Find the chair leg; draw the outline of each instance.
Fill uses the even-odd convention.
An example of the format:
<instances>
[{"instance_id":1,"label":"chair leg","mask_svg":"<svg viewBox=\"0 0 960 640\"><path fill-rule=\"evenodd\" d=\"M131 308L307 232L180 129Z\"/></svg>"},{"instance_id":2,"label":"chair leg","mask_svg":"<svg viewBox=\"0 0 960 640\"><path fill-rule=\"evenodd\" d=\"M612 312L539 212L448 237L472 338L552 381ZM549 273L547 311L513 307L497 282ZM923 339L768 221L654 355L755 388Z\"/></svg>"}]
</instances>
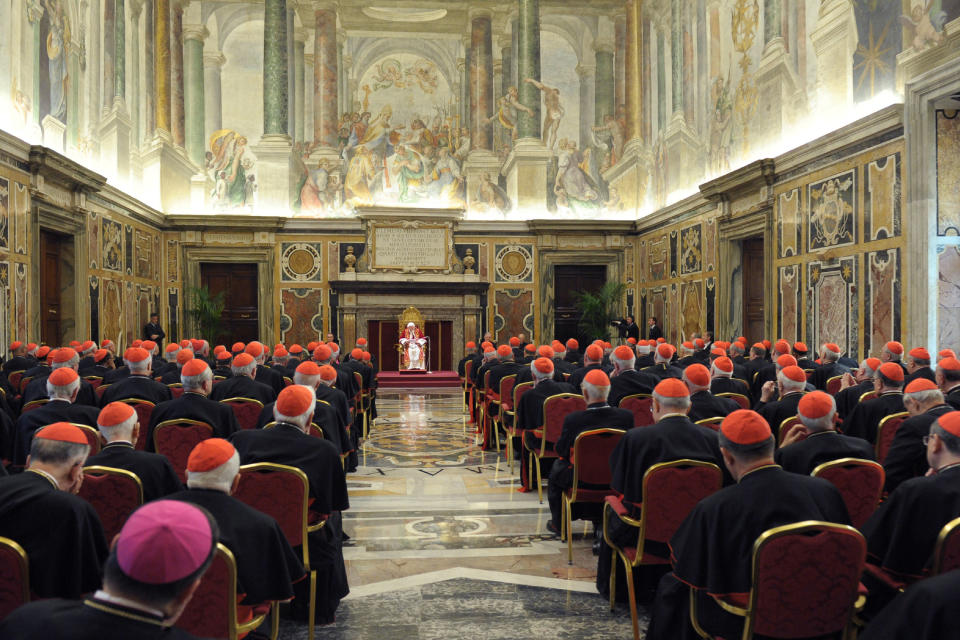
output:
<instances>
[{"instance_id":1,"label":"chair leg","mask_svg":"<svg viewBox=\"0 0 960 640\"><path fill-rule=\"evenodd\" d=\"M506 451L506 455L508 459L508 465L509 471L512 476L513 464L513 445L512 441L513 439L508 432L506 439L506 443L505 445Z\"/></svg>"},{"instance_id":2,"label":"chair leg","mask_svg":"<svg viewBox=\"0 0 960 640\"><path fill-rule=\"evenodd\" d=\"M635 599L635 592L632 569L626 558L618 553L624 564L626 581L628 590L628 596L632 622L634 640L639 640L639 633L637 607Z\"/></svg>"},{"instance_id":3,"label":"chair leg","mask_svg":"<svg viewBox=\"0 0 960 640\"><path fill-rule=\"evenodd\" d=\"M542 482L540 460L539 456L534 456L535 461L536 465L536 476L537 482L539 504L543 504L543 499Z\"/></svg>"},{"instance_id":4,"label":"chair leg","mask_svg":"<svg viewBox=\"0 0 960 640\"><path fill-rule=\"evenodd\" d=\"M270 615L271 619L270 640L277 640L279 633L279 602L274 601L271 607L271 611Z\"/></svg>"},{"instance_id":5,"label":"chair leg","mask_svg":"<svg viewBox=\"0 0 960 640\"><path fill-rule=\"evenodd\" d=\"M315 634L315 616L316 602L317 580L317 574L316 570L310 570L310 599L308 609L309 613L308 626L308 640L314 640Z\"/></svg>"},{"instance_id":6,"label":"chair leg","mask_svg":"<svg viewBox=\"0 0 960 640\"><path fill-rule=\"evenodd\" d=\"M564 494L563 500L565 519L565 524L567 536L568 565L573 565L572 534L572 505L567 497Z\"/></svg>"},{"instance_id":7,"label":"chair leg","mask_svg":"<svg viewBox=\"0 0 960 640\"><path fill-rule=\"evenodd\" d=\"M611 559L610 570L609 587L610 599L609 603L611 612L615 611L616 585L616 578L617 566L619 558L616 550L611 548Z\"/></svg>"}]
</instances>

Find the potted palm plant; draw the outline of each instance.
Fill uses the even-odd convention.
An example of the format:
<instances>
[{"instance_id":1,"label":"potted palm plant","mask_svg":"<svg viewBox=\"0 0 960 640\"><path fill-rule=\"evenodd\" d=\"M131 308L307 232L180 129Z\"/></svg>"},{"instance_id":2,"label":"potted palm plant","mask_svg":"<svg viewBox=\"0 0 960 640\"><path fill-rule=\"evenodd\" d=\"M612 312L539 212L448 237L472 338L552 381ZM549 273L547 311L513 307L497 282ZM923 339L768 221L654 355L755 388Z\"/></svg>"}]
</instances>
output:
<instances>
[{"instance_id":1,"label":"potted palm plant","mask_svg":"<svg viewBox=\"0 0 960 640\"><path fill-rule=\"evenodd\" d=\"M198 338L204 339L213 344L221 332L222 326L222 315L225 305L225 292L222 291L212 296L207 286L190 288L189 292L190 298L190 307L186 310L192 322L192 329Z\"/></svg>"},{"instance_id":2,"label":"potted palm plant","mask_svg":"<svg viewBox=\"0 0 960 640\"><path fill-rule=\"evenodd\" d=\"M597 292L581 291L575 293L575 304L581 315L578 325L583 334L592 340L599 339L608 341L610 337L611 323L620 318L620 312L622 301L626 291L626 285L618 282L607 282Z\"/></svg>"}]
</instances>

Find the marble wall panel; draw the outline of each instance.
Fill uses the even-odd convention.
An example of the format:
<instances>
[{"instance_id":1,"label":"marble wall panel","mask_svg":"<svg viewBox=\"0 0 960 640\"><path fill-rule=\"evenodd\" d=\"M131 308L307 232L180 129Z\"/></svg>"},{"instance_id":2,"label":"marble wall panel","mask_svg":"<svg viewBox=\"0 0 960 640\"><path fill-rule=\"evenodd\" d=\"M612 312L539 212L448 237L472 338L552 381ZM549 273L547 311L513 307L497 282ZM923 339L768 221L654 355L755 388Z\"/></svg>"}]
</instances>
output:
<instances>
[{"instance_id":1,"label":"marble wall panel","mask_svg":"<svg viewBox=\"0 0 960 640\"><path fill-rule=\"evenodd\" d=\"M698 273L702 270L703 264L703 254L702 227L699 223L692 226L681 229L679 241L680 245L679 270L681 275Z\"/></svg>"},{"instance_id":2,"label":"marble wall panel","mask_svg":"<svg viewBox=\"0 0 960 640\"><path fill-rule=\"evenodd\" d=\"M807 185L807 226L808 252L831 247L850 245L857 241L856 224L856 170L853 169Z\"/></svg>"},{"instance_id":3,"label":"marble wall panel","mask_svg":"<svg viewBox=\"0 0 960 640\"><path fill-rule=\"evenodd\" d=\"M177 288L167 288L167 307L169 320L168 325L168 335L176 338L180 337L179 328L180 302L180 290Z\"/></svg>"},{"instance_id":4,"label":"marble wall panel","mask_svg":"<svg viewBox=\"0 0 960 640\"><path fill-rule=\"evenodd\" d=\"M864 297L864 353L878 357L884 345L891 340L900 340L900 300L901 294L900 249L890 249L866 253L866 273Z\"/></svg>"},{"instance_id":5,"label":"marble wall panel","mask_svg":"<svg viewBox=\"0 0 960 640\"><path fill-rule=\"evenodd\" d=\"M828 342L833 342L841 346L841 352L855 358L859 358L858 336L857 260L856 256L840 259L831 263L825 263L814 261L807 264L807 301L808 307L807 320L809 340L816 346Z\"/></svg>"},{"instance_id":6,"label":"marble wall panel","mask_svg":"<svg viewBox=\"0 0 960 640\"><path fill-rule=\"evenodd\" d=\"M938 235L960 235L960 164L957 160L960 156L960 110L938 110L936 114L937 180Z\"/></svg>"},{"instance_id":7,"label":"marble wall panel","mask_svg":"<svg viewBox=\"0 0 960 640\"><path fill-rule=\"evenodd\" d=\"M697 280L683 283L680 288L680 294L682 307L680 314L680 323L682 334L677 340L689 338L694 333L702 333L705 326L705 308L703 292L703 281Z\"/></svg>"},{"instance_id":8,"label":"marble wall panel","mask_svg":"<svg viewBox=\"0 0 960 640\"><path fill-rule=\"evenodd\" d=\"M10 208L10 192L11 188L10 181L6 178L0 176L0 249L8 250L9 246Z\"/></svg>"},{"instance_id":9,"label":"marble wall panel","mask_svg":"<svg viewBox=\"0 0 960 640\"><path fill-rule=\"evenodd\" d=\"M132 225L125 225L124 230L125 262L125 271L128 276L133 275L134 271L133 262L133 246L134 244L133 229Z\"/></svg>"},{"instance_id":10,"label":"marble wall panel","mask_svg":"<svg viewBox=\"0 0 960 640\"><path fill-rule=\"evenodd\" d=\"M667 308L666 318L663 322L662 327L665 336L669 342L676 344L681 335L681 324L682 318L680 304L680 288L677 283L671 283L669 287L668 307Z\"/></svg>"},{"instance_id":11,"label":"marble wall panel","mask_svg":"<svg viewBox=\"0 0 960 640\"><path fill-rule=\"evenodd\" d=\"M124 343L120 342L122 335L123 299L122 284L114 279L101 278L101 339L112 339L119 347Z\"/></svg>"},{"instance_id":12,"label":"marble wall panel","mask_svg":"<svg viewBox=\"0 0 960 640\"><path fill-rule=\"evenodd\" d=\"M100 279L94 275L89 277L88 289L88 293L90 304L90 338L99 343L101 341L100 336Z\"/></svg>"},{"instance_id":13,"label":"marble wall panel","mask_svg":"<svg viewBox=\"0 0 960 640\"><path fill-rule=\"evenodd\" d=\"M179 281L179 241L168 238L166 248L167 282L171 283Z\"/></svg>"},{"instance_id":14,"label":"marble wall panel","mask_svg":"<svg viewBox=\"0 0 960 640\"><path fill-rule=\"evenodd\" d=\"M323 332L323 296L324 290L320 288L283 288L281 292L280 341L287 344L296 343L304 345L311 341L316 340L318 335Z\"/></svg>"},{"instance_id":15,"label":"marble wall panel","mask_svg":"<svg viewBox=\"0 0 960 640\"><path fill-rule=\"evenodd\" d=\"M121 224L105 217L101 217L101 223L102 269L119 272L123 270L123 228Z\"/></svg>"},{"instance_id":16,"label":"marble wall panel","mask_svg":"<svg viewBox=\"0 0 960 640\"><path fill-rule=\"evenodd\" d=\"M280 243L281 281L286 282L323 282L322 255L323 243L294 242Z\"/></svg>"},{"instance_id":17,"label":"marble wall panel","mask_svg":"<svg viewBox=\"0 0 960 640\"><path fill-rule=\"evenodd\" d=\"M938 296L937 300L938 310L937 344L938 348L960 348L960 247L954 246L942 246L937 248L938 254Z\"/></svg>"},{"instance_id":18,"label":"marble wall panel","mask_svg":"<svg viewBox=\"0 0 960 640\"><path fill-rule=\"evenodd\" d=\"M534 327L534 293L532 289L501 289L494 292L494 325L493 329L496 341L501 344L506 343L510 337L515 336L522 332L529 336L533 335Z\"/></svg>"},{"instance_id":19,"label":"marble wall panel","mask_svg":"<svg viewBox=\"0 0 960 640\"><path fill-rule=\"evenodd\" d=\"M879 240L899 236L901 232L901 169L900 154L896 153L867 163L864 172L864 227L865 241Z\"/></svg>"},{"instance_id":20,"label":"marble wall panel","mask_svg":"<svg viewBox=\"0 0 960 640\"><path fill-rule=\"evenodd\" d=\"M717 293L716 284L716 278L711 277L706 280L706 318L705 331L716 331L716 297Z\"/></svg>"},{"instance_id":21,"label":"marble wall panel","mask_svg":"<svg viewBox=\"0 0 960 640\"><path fill-rule=\"evenodd\" d=\"M662 329L667 320L668 298L668 287L659 287L648 291L647 310L646 319L653 317L657 318L658 324Z\"/></svg>"},{"instance_id":22,"label":"marble wall panel","mask_svg":"<svg viewBox=\"0 0 960 640\"><path fill-rule=\"evenodd\" d=\"M139 278L149 279L153 277L154 264L156 260L154 253L154 234L144 232L138 229L134 231L135 270L134 271L135 276Z\"/></svg>"},{"instance_id":23,"label":"marble wall panel","mask_svg":"<svg viewBox=\"0 0 960 640\"><path fill-rule=\"evenodd\" d=\"M11 302L10 273L11 263L3 260L0 264L0 344L8 344L12 341L11 330Z\"/></svg>"},{"instance_id":24,"label":"marble wall panel","mask_svg":"<svg viewBox=\"0 0 960 640\"><path fill-rule=\"evenodd\" d=\"M28 334L28 320L27 316L28 298L27 267L24 263L16 263L15 268L15 276L14 287L15 293L14 298L15 320L13 328L14 335L17 339L26 338Z\"/></svg>"},{"instance_id":25,"label":"marble wall panel","mask_svg":"<svg viewBox=\"0 0 960 640\"><path fill-rule=\"evenodd\" d=\"M668 269L671 277L675 279L678 275L678 245L679 235L677 231L672 231L669 235L669 250L670 260Z\"/></svg>"},{"instance_id":26,"label":"marble wall panel","mask_svg":"<svg viewBox=\"0 0 960 640\"><path fill-rule=\"evenodd\" d=\"M654 237L647 242L647 249L645 253L647 257L649 270L647 274L648 281L656 281L665 279L669 273L669 251L668 236L665 234L658 237Z\"/></svg>"},{"instance_id":27,"label":"marble wall panel","mask_svg":"<svg viewBox=\"0 0 960 640\"><path fill-rule=\"evenodd\" d=\"M124 323L121 329L121 335L125 338L122 344L129 345L136 339L141 338L140 334L142 327L138 325L138 302L135 291L133 282L126 281L123 290L123 321Z\"/></svg>"},{"instance_id":28,"label":"marble wall panel","mask_svg":"<svg viewBox=\"0 0 960 640\"><path fill-rule=\"evenodd\" d=\"M533 272L535 267L533 255L533 244L494 244L495 255L494 260L495 282L500 283L533 283Z\"/></svg>"},{"instance_id":29,"label":"marble wall panel","mask_svg":"<svg viewBox=\"0 0 960 640\"><path fill-rule=\"evenodd\" d=\"M12 219L13 225L14 249L17 254L26 255L30 244L29 230L31 202L28 185L17 182L13 182L14 187L11 192L13 196L13 212Z\"/></svg>"},{"instance_id":30,"label":"marble wall panel","mask_svg":"<svg viewBox=\"0 0 960 640\"><path fill-rule=\"evenodd\" d=\"M801 265L793 264L780 267L778 271L778 330L777 335L792 342L801 339L801 319L802 315L801 298Z\"/></svg>"},{"instance_id":31,"label":"marble wall panel","mask_svg":"<svg viewBox=\"0 0 960 640\"><path fill-rule=\"evenodd\" d=\"M95 212L91 212L87 218L87 226L88 254L89 264L91 269L97 269L100 262L100 216Z\"/></svg>"},{"instance_id":32,"label":"marble wall panel","mask_svg":"<svg viewBox=\"0 0 960 640\"><path fill-rule=\"evenodd\" d=\"M779 257L785 257L796 256L800 252L802 223L801 218L800 189L796 188L787 192L780 194L777 203L778 209L777 222Z\"/></svg>"},{"instance_id":33,"label":"marble wall panel","mask_svg":"<svg viewBox=\"0 0 960 640\"><path fill-rule=\"evenodd\" d=\"M717 246L717 224L715 218L711 218L704 223L703 241L704 247L704 263L706 271L713 271L718 262Z\"/></svg>"}]
</instances>

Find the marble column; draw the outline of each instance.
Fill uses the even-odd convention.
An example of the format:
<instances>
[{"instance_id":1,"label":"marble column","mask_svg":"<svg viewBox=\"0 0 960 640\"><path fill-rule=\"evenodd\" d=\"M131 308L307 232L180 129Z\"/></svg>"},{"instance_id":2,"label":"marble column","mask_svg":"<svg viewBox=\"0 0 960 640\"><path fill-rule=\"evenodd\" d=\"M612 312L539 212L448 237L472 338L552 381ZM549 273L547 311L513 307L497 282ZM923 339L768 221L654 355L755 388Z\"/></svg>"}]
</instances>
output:
<instances>
[{"instance_id":1,"label":"marble column","mask_svg":"<svg viewBox=\"0 0 960 640\"><path fill-rule=\"evenodd\" d=\"M773 39L782 37L782 0L763 0L764 38L764 43L769 44Z\"/></svg>"},{"instance_id":2,"label":"marble column","mask_svg":"<svg viewBox=\"0 0 960 640\"><path fill-rule=\"evenodd\" d=\"M116 0L104 0L102 25L103 31L102 54L102 72L103 76L101 82L102 97L101 102L103 110L107 111L112 107L115 95L115 82L116 78L115 69L117 48L115 43L116 33Z\"/></svg>"},{"instance_id":3,"label":"marble column","mask_svg":"<svg viewBox=\"0 0 960 640\"><path fill-rule=\"evenodd\" d=\"M305 68L304 61L306 32L302 29L297 29L295 33L294 52L294 117L295 125L293 138L298 142L303 142L305 129L304 122L305 105L304 76Z\"/></svg>"},{"instance_id":4,"label":"marble column","mask_svg":"<svg viewBox=\"0 0 960 640\"><path fill-rule=\"evenodd\" d=\"M760 141L770 141L780 138L784 130L792 125L793 114L798 113L804 106L796 100L796 95L802 85L782 34L782 0L764 0L764 46L755 75L758 89L758 112L765 115L761 118L754 118L755 125L751 126L752 137Z\"/></svg>"},{"instance_id":5,"label":"marble column","mask_svg":"<svg viewBox=\"0 0 960 640\"><path fill-rule=\"evenodd\" d=\"M685 1L681 11L682 23L682 74L684 90L682 100L685 123L690 127L696 127L695 110L695 83L692 23L689 6Z\"/></svg>"},{"instance_id":6,"label":"marble column","mask_svg":"<svg viewBox=\"0 0 960 640\"><path fill-rule=\"evenodd\" d=\"M115 74L114 87L114 95L125 100L126 92L126 22L124 0L116 0L115 21L115 39L114 70Z\"/></svg>"},{"instance_id":7,"label":"marble column","mask_svg":"<svg viewBox=\"0 0 960 640\"><path fill-rule=\"evenodd\" d=\"M660 30L657 45L657 102L658 108L657 125L658 129L661 133L665 129L669 111L669 101L666 88L667 64L669 53L666 36L663 30Z\"/></svg>"},{"instance_id":8,"label":"marble column","mask_svg":"<svg viewBox=\"0 0 960 640\"><path fill-rule=\"evenodd\" d=\"M38 0L32 0L26 7L27 16L30 27L29 49L31 53L32 76L29 84L32 88L32 114L34 123L40 125L40 22L45 10ZM62 150L62 141L59 146Z\"/></svg>"},{"instance_id":9,"label":"marble column","mask_svg":"<svg viewBox=\"0 0 960 640\"><path fill-rule=\"evenodd\" d=\"M337 142L338 108L337 75L337 31L336 26L337 16L335 6L320 3L315 10L314 56L314 140L329 151L335 150Z\"/></svg>"},{"instance_id":10,"label":"marble column","mask_svg":"<svg viewBox=\"0 0 960 640\"><path fill-rule=\"evenodd\" d=\"M532 117L524 112L518 113L518 138L540 138L541 108L541 97L538 89L526 81L529 78L537 81L541 80L540 59L540 23L539 0L519 0L518 41L516 52L517 58L519 101L533 111Z\"/></svg>"},{"instance_id":11,"label":"marble column","mask_svg":"<svg viewBox=\"0 0 960 640\"><path fill-rule=\"evenodd\" d=\"M338 36L337 51L337 83L338 105L338 112L341 116L345 113L351 110L344 99L347 98L347 73L344 61L344 39Z\"/></svg>"},{"instance_id":12,"label":"marble column","mask_svg":"<svg viewBox=\"0 0 960 640\"><path fill-rule=\"evenodd\" d=\"M170 0L154 0L155 11L154 22L154 66L156 129L161 132L171 133L172 129L171 98L171 50L170 15Z\"/></svg>"},{"instance_id":13,"label":"marble column","mask_svg":"<svg viewBox=\"0 0 960 640\"><path fill-rule=\"evenodd\" d=\"M625 107L626 127L625 136L629 147L631 143L638 144L642 141L642 107L643 91L641 62L642 40L642 27L641 22L642 0L630 0L627 5L627 10L625 22L625 42L626 46L625 61L625 68L626 102Z\"/></svg>"},{"instance_id":14,"label":"marble column","mask_svg":"<svg viewBox=\"0 0 960 640\"><path fill-rule=\"evenodd\" d=\"M204 82L204 119L205 139L209 139L212 134L222 128L222 96L221 73L226 58L218 51L211 51L205 50L203 56Z\"/></svg>"},{"instance_id":15,"label":"marble column","mask_svg":"<svg viewBox=\"0 0 960 640\"><path fill-rule=\"evenodd\" d=\"M204 41L209 33L202 25L192 25L184 29L184 66L185 102L185 138L187 155L198 168L204 167L205 137L205 115Z\"/></svg>"},{"instance_id":16,"label":"marble column","mask_svg":"<svg viewBox=\"0 0 960 640\"><path fill-rule=\"evenodd\" d=\"M622 15L617 15L614 20L614 89L614 113L625 111L626 99L626 79L625 75L626 67L626 17ZM598 60L598 75L599 73L600 65Z\"/></svg>"},{"instance_id":17,"label":"marble column","mask_svg":"<svg viewBox=\"0 0 960 640\"><path fill-rule=\"evenodd\" d=\"M616 85L614 65L615 61L615 53L612 43L598 43L595 47L595 59L596 65L594 119L596 125L602 125L604 117L608 115L615 116L616 112Z\"/></svg>"},{"instance_id":18,"label":"marble column","mask_svg":"<svg viewBox=\"0 0 960 640\"><path fill-rule=\"evenodd\" d=\"M184 95L184 61L183 56L184 52L183 39L183 8L178 0L172 7L171 14L171 25L170 29L171 37L171 119L172 134L175 145L185 148L185 118Z\"/></svg>"},{"instance_id":19,"label":"marble column","mask_svg":"<svg viewBox=\"0 0 960 640\"><path fill-rule=\"evenodd\" d=\"M103 118L99 128L100 156L102 164L112 170L114 179L124 182L130 177L130 154L133 125L130 119L125 100L125 60L126 56L125 23L126 19L123 0L105 0L103 28L104 32L103 71Z\"/></svg>"},{"instance_id":20,"label":"marble column","mask_svg":"<svg viewBox=\"0 0 960 640\"><path fill-rule=\"evenodd\" d=\"M493 112L493 67L491 19L489 15L479 15L471 19L470 92L471 132L471 143L474 150L492 150L492 128L488 120Z\"/></svg>"},{"instance_id":21,"label":"marble column","mask_svg":"<svg viewBox=\"0 0 960 640\"><path fill-rule=\"evenodd\" d=\"M314 76L314 57L312 53L304 53L304 103L302 123L304 127L303 142L309 142L308 135L312 140L313 122L313 101L314 93L308 84Z\"/></svg>"},{"instance_id":22,"label":"marble column","mask_svg":"<svg viewBox=\"0 0 960 640\"><path fill-rule=\"evenodd\" d=\"M512 46L506 46L501 49L501 72L503 91L505 93L512 87L516 88L515 78L513 72L515 59L514 59Z\"/></svg>"},{"instance_id":23,"label":"marble column","mask_svg":"<svg viewBox=\"0 0 960 640\"><path fill-rule=\"evenodd\" d=\"M144 101L144 137L140 140L141 146L147 139L152 138L157 127L157 115L158 105L156 96L158 75L156 71L157 59L155 50L156 34L156 0L146 0L144 7L144 43L143 47L144 63L143 67L145 71L143 91Z\"/></svg>"},{"instance_id":24,"label":"marble column","mask_svg":"<svg viewBox=\"0 0 960 640\"><path fill-rule=\"evenodd\" d=\"M288 71L287 76L287 113L288 117L287 132L291 139L295 139L296 121L296 108L295 63L296 59L295 52L295 26L294 11L288 7L286 14L286 38Z\"/></svg>"},{"instance_id":25,"label":"marble column","mask_svg":"<svg viewBox=\"0 0 960 640\"><path fill-rule=\"evenodd\" d=\"M143 4L134 2L131 6L129 29L132 33L129 49L130 57L130 97L128 103L132 126L131 133L131 152L137 152L142 138L142 119L140 110L142 102L140 52L140 20Z\"/></svg>"},{"instance_id":26,"label":"marble column","mask_svg":"<svg viewBox=\"0 0 960 640\"><path fill-rule=\"evenodd\" d=\"M682 0L671 0L671 82L671 111L673 115L682 114L684 89L683 82L683 43Z\"/></svg>"},{"instance_id":27,"label":"marble column","mask_svg":"<svg viewBox=\"0 0 960 640\"><path fill-rule=\"evenodd\" d=\"M514 17L510 19L511 29L511 65L509 70L510 76L510 85L519 88L518 69L517 70L519 45L519 17Z\"/></svg>"},{"instance_id":28,"label":"marble column","mask_svg":"<svg viewBox=\"0 0 960 640\"><path fill-rule=\"evenodd\" d=\"M596 83L596 67L588 65L580 64L574 69L579 81L579 148L584 149L592 142L592 127L595 121L595 107L596 97L595 93Z\"/></svg>"}]
</instances>

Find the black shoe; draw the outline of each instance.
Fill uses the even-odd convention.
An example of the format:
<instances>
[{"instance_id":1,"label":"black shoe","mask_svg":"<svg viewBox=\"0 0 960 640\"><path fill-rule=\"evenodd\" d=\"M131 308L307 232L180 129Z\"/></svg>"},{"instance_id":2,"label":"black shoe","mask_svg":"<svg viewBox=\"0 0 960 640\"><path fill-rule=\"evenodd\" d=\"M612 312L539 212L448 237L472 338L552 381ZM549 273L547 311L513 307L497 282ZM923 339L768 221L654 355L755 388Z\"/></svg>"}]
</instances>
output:
<instances>
[{"instance_id":1,"label":"black shoe","mask_svg":"<svg viewBox=\"0 0 960 640\"><path fill-rule=\"evenodd\" d=\"M547 522L546 527L547 531L556 536L560 536L560 532L557 526L556 526L552 520Z\"/></svg>"}]
</instances>

